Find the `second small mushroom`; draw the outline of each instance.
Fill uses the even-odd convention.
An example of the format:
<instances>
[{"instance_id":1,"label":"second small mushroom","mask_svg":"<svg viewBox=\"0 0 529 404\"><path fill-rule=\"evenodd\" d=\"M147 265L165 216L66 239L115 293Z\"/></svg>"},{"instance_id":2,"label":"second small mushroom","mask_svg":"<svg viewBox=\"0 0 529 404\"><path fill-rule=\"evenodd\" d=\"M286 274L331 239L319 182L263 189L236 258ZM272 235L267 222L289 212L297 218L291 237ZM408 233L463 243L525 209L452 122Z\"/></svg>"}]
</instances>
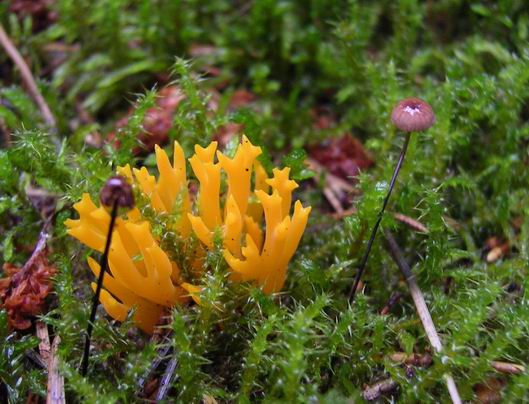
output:
<instances>
[{"instance_id":1,"label":"second small mushroom","mask_svg":"<svg viewBox=\"0 0 529 404\"><path fill-rule=\"evenodd\" d=\"M355 295L357 289L366 265L385 210L399 173L403 163L412 133L424 131L430 128L435 122L435 115L431 106L425 101L419 98L405 98L397 103L393 109L391 115L391 121L398 129L406 134L399 158L393 172L389 187L382 206L378 214L377 220L371 232L366 249L362 258L352 286L349 293L349 302L353 303Z\"/></svg>"}]
</instances>

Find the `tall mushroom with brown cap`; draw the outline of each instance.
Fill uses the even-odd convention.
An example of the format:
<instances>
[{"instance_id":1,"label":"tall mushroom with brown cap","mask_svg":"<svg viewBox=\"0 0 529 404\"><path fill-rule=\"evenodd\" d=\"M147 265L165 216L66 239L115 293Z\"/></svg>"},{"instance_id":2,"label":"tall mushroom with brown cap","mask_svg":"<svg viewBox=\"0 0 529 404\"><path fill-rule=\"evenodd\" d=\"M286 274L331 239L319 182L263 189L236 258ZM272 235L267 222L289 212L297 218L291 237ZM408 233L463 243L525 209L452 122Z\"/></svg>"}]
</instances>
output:
<instances>
[{"instance_id":1,"label":"tall mushroom with brown cap","mask_svg":"<svg viewBox=\"0 0 529 404\"><path fill-rule=\"evenodd\" d=\"M364 254L361 261L349 294L349 300L352 305L356 291L368 260L371 249L392 191L394 187L397 177L403 163L410 139L412 133L424 131L430 128L435 122L435 115L431 106L425 101L421 99L412 97L404 99L397 103L392 111L391 118L392 123L401 131L406 133L400 156L394 169L389 188L380 211L376 222L373 228Z\"/></svg>"},{"instance_id":2,"label":"tall mushroom with brown cap","mask_svg":"<svg viewBox=\"0 0 529 404\"><path fill-rule=\"evenodd\" d=\"M400 101L393 109L391 116L392 123L399 129L404 132L418 132L428 130L435 122L435 115L431 106L425 101L419 98L415 98L411 97Z\"/></svg>"},{"instance_id":3,"label":"tall mushroom with brown cap","mask_svg":"<svg viewBox=\"0 0 529 404\"><path fill-rule=\"evenodd\" d=\"M90 348L90 342L97 310L105 272L107 271L108 261L108 256L112 239L113 229L114 228L119 208L133 209L135 202L132 187L123 176L118 175L110 177L100 191L100 200L103 206L111 209L110 221L107 234L104 251L99 264L101 269L99 273L95 294L93 298L91 312L87 327L82 361L81 364L81 374L85 376L88 369L88 363Z\"/></svg>"}]
</instances>

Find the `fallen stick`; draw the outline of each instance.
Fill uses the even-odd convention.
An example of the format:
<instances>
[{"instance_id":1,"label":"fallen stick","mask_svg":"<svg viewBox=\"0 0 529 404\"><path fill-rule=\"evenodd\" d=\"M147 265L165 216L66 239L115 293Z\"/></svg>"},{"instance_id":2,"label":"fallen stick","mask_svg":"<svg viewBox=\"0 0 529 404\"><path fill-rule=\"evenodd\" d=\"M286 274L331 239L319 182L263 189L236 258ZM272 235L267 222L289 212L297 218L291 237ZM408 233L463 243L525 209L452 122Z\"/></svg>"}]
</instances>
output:
<instances>
[{"instance_id":1,"label":"fallen stick","mask_svg":"<svg viewBox=\"0 0 529 404\"><path fill-rule=\"evenodd\" d=\"M416 281L415 276L405 259L401 250L393 236L387 229L384 233L391 256L403 274L406 280L419 317L422 323L429 341L432 346L437 353L442 352L442 344L434 324L422 293ZM451 374L447 373L444 376L449 394L453 403L458 404L462 403L456 384Z\"/></svg>"},{"instance_id":2,"label":"fallen stick","mask_svg":"<svg viewBox=\"0 0 529 404\"><path fill-rule=\"evenodd\" d=\"M360 191L356 189L353 185L346 181L330 173L320 164L316 161L310 158L309 157L306 161L307 166L312 170L316 172L316 179L319 180L324 176L325 180L328 185L334 192L339 193L354 193L358 194Z\"/></svg>"},{"instance_id":3,"label":"fallen stick","mask_svg":"<svg viewBox=\"0 0 529 404\"><path fill-rule=\"evenodd\" d=\"M10 58L20 71L21 77L28 91L34 100L42 114L43 117L47 124L53 131L56 132L56 121L47 103L39 90L31 72L28 66L23 58L5 31L2 25L0 23L0 43Z\"/></svg>"},{"instance_id":4,"label":"fallen stick","mask_svg":"<svg viewBox=\"0 0 529 404\"><path fill-rule=\"evenodd\" d=\"M344 211L340 202L336 196L330 188L326 186L323 190L323 193L326 198L335 211L337 215L342 215Z\"/></svg>"},{"instance_id":5,"label":"fallen stick","mask_svg":"<svg viewBox=\"0 0 529 404\"><path fill-rule=\"evenodd\" d=\"M48 369L48 376L47 395L46 404L65 404L64 377L59 374L58 363L58 357L57 352L60 341L60 337L56 336L53 341L51 349L49 362Z\"/></svg>"},{"instance_id":6,"label":"fallen stick","mask_svg":"<svg viewBox=\"0 0 529 404\"><path fill-rule=\"evenodd\" d=\"M393 217L397 220L403 223L409 227L413 230L423 233L428 233L429 231L425 225L418 221L410 217L400 213L392 213ZM336 213L332 214L333 218L338 219L338 220L343 218L357 213L357 209L353 207L348 209L339 211L336 208Z\"/></svg>"},{"instance_id":7,"label":"fallen stick","mask_svg":"<svg viewBox=\"0 0 529 404\"><path fill-rule=\"evenodd\" d=\"M39 340L39 349L40 355L44 363L48 366L51 353L51 347L47 325L41 321L36 321L36 333Z\"/></svg>"},{"instance_id":8,"label":"fallen stick","mask_svg":"<svg viewBox=\"0 0 529 404\"><path fill-rule=\"evenodd\" d=\"M367 401L373 401L379 399L382 395L390 393L394 391L398 388L398 384L393 379L389 378L390 379L383 380L375 384L364 389L362 394L363 398Z\"/></svg>"},{"instance_id":9,"label":"fallen stick","mask_svg":"<svg viewBox=\"0 0 529 404\"><path fill-rule=\"evenodd\" d=\"M159 390L158 390L155 401L160 402L164 400L171 386L172 379L177 365L177 360L174 355L169 362L167 367L160 382Z\"/></svg>"},{"instance_id":10,"label":"fallen stick","mask_svg":"<svg viewBox=\"0 0 529 404\"><path fill-rule=\"evenodd\" d=\"M491 366L497 371L501 373L508 374L520 374L525 372L526 370L525 366L517 364L507 362L497 361L492 361Z\"/></svg>"},{"instance_id":11,"label":"fallen stick","mask_svg":"<svg viewBox=\"0 0 529 404\"><path fill-rule=\"evenodd\" d=\"M385 315L389 314L389 313L393 306L394 306L398 303L402 296L399 292L394 292L396 293L392 293L388 301L385 306L384 306L380 312L381 315Z\"/></svg>"},{"instance_id":12,"label":"fallen stick","mask_svg":"<svg viewBox=\"0 0 529 404\"><path fill-rule=\"evenodd\" d=\"M161 363L165 358L171 348L171 346L167 344L160 349L157 356L153 361L152 364L145 374L141 377L139 379L137 383L138 391L138 396L141 396L145 385L148 378L153 375L156 370Z\"/></svg>"},{"instance_id":13,"label":"fallen stick","mask_svg":"<svg viewBox=\"0 0 529 404\"><path fill-rule=\"evenodd\" d=\"M391 361L420 367L427 367L432 364L433 360L430 354L418 354L414 353L408 354L404 352L396 352L388 356Z\"/></svg>"},{"instance_id":14,"label":"fallen stick","mask_svg":"<svg viewBox=\"0 0 529 404\"><path fill-rule=\"evenodd\" d=\"M403 214L399 213L393 213L393 217L397 220L400 221L408 226L412 229L419 232L424 233L428 233L429 231L427 227L423 224L417 220Z\"/></svg>"},{"instance_id":15,"label":"fallen stick","mask_svg":"<svg viewBox=\"0 0 529 404\"><path fill-rule=\"evenodd\" d=\"M412 353L411 355L404 352L396 352L390 355L389 354L389 359L394 362L402 363L415 366L428 367L432 364L433 358L428 353L422 354ZM500 373L515 375L524 373L526 369L524 365L501 361L491 361L491 367Z\"/></svg>"}]
</instances>

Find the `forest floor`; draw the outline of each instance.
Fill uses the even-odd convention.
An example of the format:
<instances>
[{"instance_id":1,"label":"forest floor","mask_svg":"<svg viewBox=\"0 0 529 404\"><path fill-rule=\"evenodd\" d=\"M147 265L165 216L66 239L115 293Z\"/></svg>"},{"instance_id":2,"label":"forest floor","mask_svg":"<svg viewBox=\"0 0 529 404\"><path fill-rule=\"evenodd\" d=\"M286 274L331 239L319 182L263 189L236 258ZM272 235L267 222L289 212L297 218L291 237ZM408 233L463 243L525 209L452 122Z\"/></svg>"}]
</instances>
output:
<instances>
[{"instance_id":1,"label":"forest floor","mask_svg":"<svg viewBox=\"0 0 529 404\"><path fill-rule=\"evenodd\" d=\"M0 401L14 402L131 402L311 402L332 403L366 401L434 402L465 401L489 403L529 401L529 57L529 7L524 0L475 1L455 0L424 1L262 0L247 1L95 0L13 0L0 3L0 272ZM285 284L278 293L266 294L253 282L234 282L220 239L209 250L203 247L200 276L185 270L193 259L188 246L201 245L197 237L173 232L174 216L157 214L135 184L136 202L152 228L155 239L189 278L201 284L200 305L191 301L165 309L153 336L135 326L136 309L117 322L100 307L94 325L87 376L81 374L80 366L93 293L87 258L101 255L67 233L66 221L80 217L74 206L86 192L98 203L100 189L119 166L145 167L156 176L155 143L172 156L174 140L180 144L187 159L214 140L227 156L233 156L243 134L262 151L258 163L271 177L274 167L290 167L290 177L299 184L292 197L312 209L302 240L289 265ZM405 137L391 122L392 107L406 97L418 97L430 103L437 119L430 129L413 135L353 303L348 295L383 201ZM197 179L187 163L191 198L196 198ZM227 178L221 176L221 201L227 200ZM406 280L401 269L408 263L416 281Z\"/></svg>"}]
</instances>

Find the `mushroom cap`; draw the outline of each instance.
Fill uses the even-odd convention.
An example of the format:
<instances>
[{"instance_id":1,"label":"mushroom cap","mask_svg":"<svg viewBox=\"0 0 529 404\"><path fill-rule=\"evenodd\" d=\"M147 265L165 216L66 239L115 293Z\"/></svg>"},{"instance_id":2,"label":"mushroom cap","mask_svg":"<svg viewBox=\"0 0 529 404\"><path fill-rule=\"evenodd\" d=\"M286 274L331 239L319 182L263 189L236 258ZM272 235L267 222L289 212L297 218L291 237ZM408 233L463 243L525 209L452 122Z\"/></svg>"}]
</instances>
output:
<instances>
[{"instance_id":1,"label":"mushroom cap","mask_svg":"<svg viewBox=\"0 0 529 404\"><path fill-rule=\"evenodd\" d=\"M391 116L391 120L397 128L405 132L415 132L427 130L429 128L435 123L435 114L431 106L424 100L417 98L406 98L397 103L397 104L393 109Z\"/></svg>"},{"instance_id":2,"label":"mushroom cap","mask_svg":"<svg viewBox=\"0 0 529 404\"><path fill-rule=\"evenodd\" d=\"M116 200L118 207L127 208L131 208L135 206L134 197L131 185L127 181L123 176L117 175L109 178L100 191L100 200L103 205L108 206L113 206Z\"/></svg>"}]
</instances>

